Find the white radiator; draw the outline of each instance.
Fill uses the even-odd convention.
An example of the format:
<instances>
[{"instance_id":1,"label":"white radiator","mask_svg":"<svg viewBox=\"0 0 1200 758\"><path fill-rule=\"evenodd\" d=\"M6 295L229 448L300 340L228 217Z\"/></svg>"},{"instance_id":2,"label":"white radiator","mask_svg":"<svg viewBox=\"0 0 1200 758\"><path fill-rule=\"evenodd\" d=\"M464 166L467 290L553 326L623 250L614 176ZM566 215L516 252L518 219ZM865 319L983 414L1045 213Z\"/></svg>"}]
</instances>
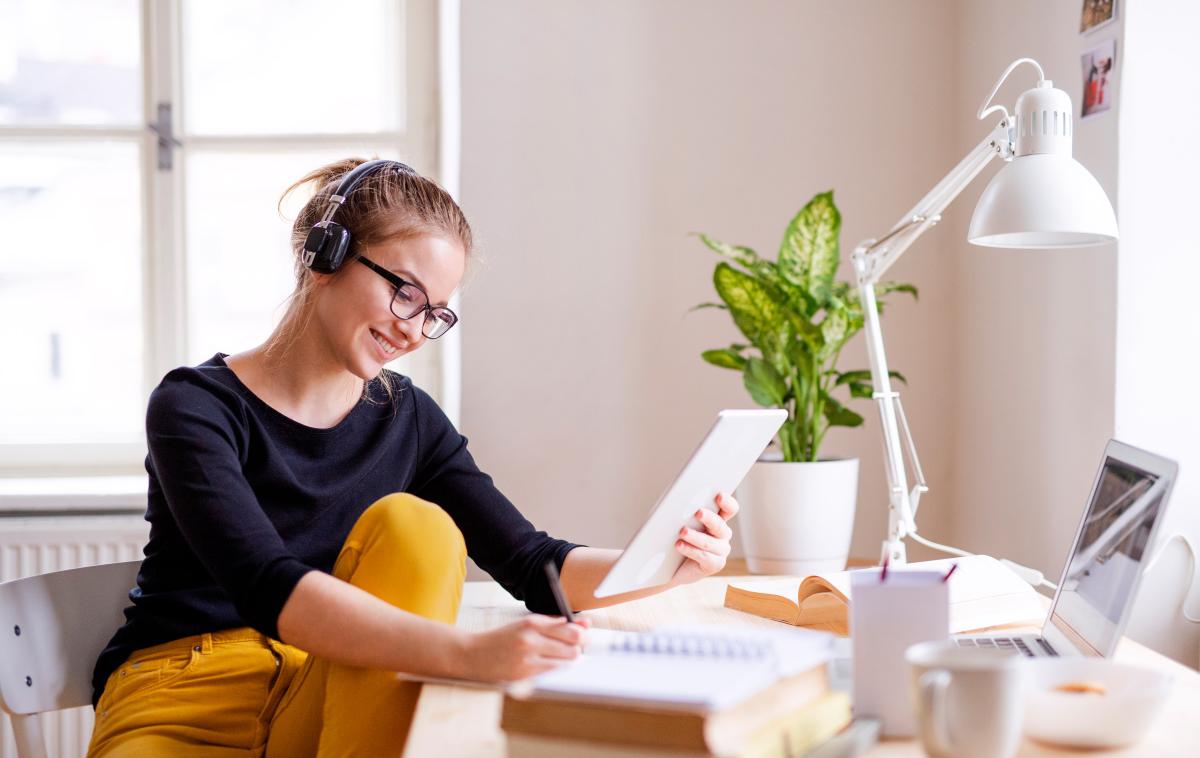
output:
<instances>
[{"instance_id":1,"label":"white radiator","mask_svg":"<svg viewBox=\"0 0 1200 758\"><path fill-rule=\"evenodd\" d=\"M139 514L112 516L74 515L26 517L0 516L0 582L65 569L138 559L148 536L148 525ZM89 706L41 716L49 754L59 758L83 758L89 741L93 723L93 710ZM9 719L2 718L0 758L17 758Z\"/></svg>"}]
</instances>

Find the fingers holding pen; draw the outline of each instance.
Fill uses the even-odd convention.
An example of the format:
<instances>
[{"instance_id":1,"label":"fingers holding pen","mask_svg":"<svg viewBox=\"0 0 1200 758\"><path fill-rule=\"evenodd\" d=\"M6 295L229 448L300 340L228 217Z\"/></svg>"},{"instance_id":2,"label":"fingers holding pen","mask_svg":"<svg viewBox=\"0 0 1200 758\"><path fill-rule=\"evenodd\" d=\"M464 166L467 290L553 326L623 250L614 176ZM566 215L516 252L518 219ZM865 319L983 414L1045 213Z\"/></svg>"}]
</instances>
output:
<instances>
[{"instance_id":1,"label":"fingers holding pen","mask_svg":"<svg viewBox=\"0 0 1200 758\"><path fill-rule=\"evenodd\" d=\"M464 652L465 666L473 678L483 681L515 681L543 673L577 658L586 640L588 622L572 623L560 618L533 614L499 628L467 634Z\"/></svg>"},{"instance_id":2,"label":"fingers holding pen","mask_svg":"<svg viewBox=\"0 0 1200 758\"><path fill-rule=\"evenodd\" d=\"M588 622L569 622L565 619L538 615L532 615L525 618L526 633L523 640L526 646L526 652L550 659L559 660L570 660L578 657L586 641L586 630Z\"/></svg>"}]
</instances>

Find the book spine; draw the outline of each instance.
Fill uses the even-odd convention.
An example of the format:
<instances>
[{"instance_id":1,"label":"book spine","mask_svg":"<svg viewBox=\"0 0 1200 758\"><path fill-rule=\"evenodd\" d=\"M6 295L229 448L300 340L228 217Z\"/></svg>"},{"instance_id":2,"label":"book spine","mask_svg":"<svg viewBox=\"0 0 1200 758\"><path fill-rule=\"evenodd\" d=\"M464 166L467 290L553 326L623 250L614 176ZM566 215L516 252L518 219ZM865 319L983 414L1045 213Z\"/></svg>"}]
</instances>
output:
<instances>
[{"instance_id":1,"label":"book spine","mask_svg":"<svg viewBox=\"0 0 1200 758\"><path fill-rule=\"evenodd\" d=\"M505 732L624 745L648 745L663 748L686 749L704 749L706 745L704 731L705 715L697 713L657 711L546 699L528 700L506 697L502 708L501 727Z\"/></svg>"}]
</instances>

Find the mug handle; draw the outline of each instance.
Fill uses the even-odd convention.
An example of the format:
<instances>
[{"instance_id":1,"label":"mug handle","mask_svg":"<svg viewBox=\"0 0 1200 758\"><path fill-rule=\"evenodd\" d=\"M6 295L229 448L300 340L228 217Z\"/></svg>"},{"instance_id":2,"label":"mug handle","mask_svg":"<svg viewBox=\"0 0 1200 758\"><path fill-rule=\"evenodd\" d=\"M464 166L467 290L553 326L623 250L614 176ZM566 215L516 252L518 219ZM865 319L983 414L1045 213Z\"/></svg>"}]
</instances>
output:
<instances>
[{"instance_id":1,"label":"mug handle","mask_svg":"<svg viewBox=\"0 0 1200 758\"><path fill-rule=\"evenodd\" d=\"M953 753L947 724L946 703L946 693L951 677L950 673L942 668L925 672L918 680L918 686L921 703L921 710L928 715L922 727L924 741L941 754L948 755Z\"/></svg>"}]
</instances>

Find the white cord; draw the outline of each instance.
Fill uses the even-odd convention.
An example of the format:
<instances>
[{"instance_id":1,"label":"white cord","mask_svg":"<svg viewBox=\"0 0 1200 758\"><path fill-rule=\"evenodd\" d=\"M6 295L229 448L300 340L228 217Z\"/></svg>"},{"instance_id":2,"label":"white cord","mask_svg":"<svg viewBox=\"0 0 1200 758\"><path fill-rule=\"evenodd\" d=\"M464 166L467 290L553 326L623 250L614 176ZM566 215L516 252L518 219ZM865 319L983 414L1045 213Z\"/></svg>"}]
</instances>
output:
<instances>
[{"instance_id":1,"label":"white cord","mask_svg":"<svg viewBox=\"0 0 1200 758\"><path fill-rule=\"evenodd\" d=\"M1033 58L1021 58L1010 64L1000 76L992 90L979 109L977 117L980 121L990 114L996 111L1003 112L1006 123L1010 120L1010 116L1005 106L999 104L987 107L1003 83L1013 70L1023 63L1029 63L1038 69L1039 82L1045 80L1044 72L1040 65Z\"/></svg>"},{"instance_id":2,"label":"white cord","mask_svg":"<svg viewBox=\"0 0 1200 758\"><path fill-rule=\"evenodd\" d=\"M1046 587L1052 591L1057 591L1057 585L1045 579L1042 572L1003 558L999 561L1005 565L1029 584L1035 587ZM910 532L907 537L927 547L961 557L969 557L975 554L956 548L931 541L914 532Z\"/></svg>"},{"instance_id":3,"label":"white cord","mask_svg":"<svg viewBox=\"0 0 1200 758\"><path fill-rule=\"evenodd\" d=\"M975 555L963 550L934 542L923 537L915 532L911 532L906 536L926 546L939 551L962 557L968 557Z\"/></svg>"},{"instance_id":4,"label":"white cord","mask_svg":"<svg viewBox=\"0 0 1200 758\"><path fill-rule=\"evenodd\" d=\"M1187 602L1194 585L1198 557L1196 549L1187 535L1177 532L1171 535L1146 565L1144 571L1148 573L1151 569L1165 553L1167 548L1175 539L1179 539L1187 549L1190 557L1191 573L1187 587L1182 596L1180 607L1180 611L1185 620L1191 623L1200 623L1200 618L1191 616L1187 610Z\"/></svg>"}]
</instances>

